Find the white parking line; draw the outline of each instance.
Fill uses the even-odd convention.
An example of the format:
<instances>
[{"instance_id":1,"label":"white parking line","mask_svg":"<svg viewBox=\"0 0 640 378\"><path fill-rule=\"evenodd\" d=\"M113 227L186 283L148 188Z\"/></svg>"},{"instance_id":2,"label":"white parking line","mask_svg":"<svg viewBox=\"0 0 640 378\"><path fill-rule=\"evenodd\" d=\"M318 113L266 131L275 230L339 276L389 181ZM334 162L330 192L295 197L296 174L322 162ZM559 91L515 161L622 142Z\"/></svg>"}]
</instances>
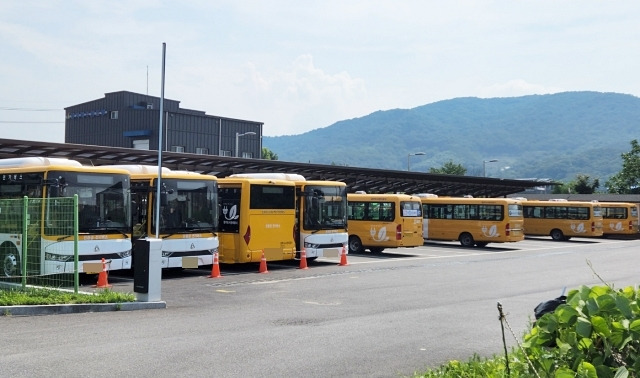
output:
<instances>
[{"instance_id":1,"label":"white parking line","mask_svg":"<svg viewBox=\"0 0 640 378\"><path fill-rule=\"evenodd\" d=\"M526 252L531 252L543 250L557 250L571 248L575 248L578 243L572 242L560 242L540 240L540 246L535 246L532 248L499 250L499 249L476 251L449 250L450 245L444 244L442 245L447 246L447 250L442 249L443 254L431 254L409 257L404 256L400 257L391 257L394 252L388 253L383 259L373 259L365 261L353 261L360 256L348 255L354 257L349 261L349 265L372 264L382 263L393 260L398 261L413 261L435 259L448 259L473 256L492 255L514 254ZM635 240L614 240L600 241L582 244L583 247L602 247L603 244L607 245L623 243L638 242ZM418 247L413 250L425 248L434 249L439 248L433 245L422 247ZM527 239L527 241L536 243L538 240L531 240ZM516 246L511 243L504 246ZM323 262L328 260L318 260Z\"/></svg>"}]
</instances>

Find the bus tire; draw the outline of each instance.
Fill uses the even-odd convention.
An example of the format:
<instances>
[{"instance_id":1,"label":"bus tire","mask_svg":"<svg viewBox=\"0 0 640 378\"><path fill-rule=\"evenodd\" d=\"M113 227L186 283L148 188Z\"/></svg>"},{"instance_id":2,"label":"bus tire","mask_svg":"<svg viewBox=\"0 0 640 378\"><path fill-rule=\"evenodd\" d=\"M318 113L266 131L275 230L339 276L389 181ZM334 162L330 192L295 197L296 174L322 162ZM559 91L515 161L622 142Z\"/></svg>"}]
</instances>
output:
<instances>
[{"instance_id":1,"label":"bus tire","mask_svg":"<svg viewBox=\"0 0 640 378\"><path fill-rule=\"evenodd\" d=\"M359 237L353 235L349 237L349 253L362 253L364 249L362 245L362 243Z\"/></svg>"},{"instance_id":2,"label":"bus tire","mask_svg":"<svg viewBox=\"0 0 640 378\"><path fill-rule=\"evenodd\" d=\"M19 255L17 250L14 245L10 244L5 244L0 247L0 260L2 263L2 271L0 272L4 277L8 277L20 275L20 264Z\"/></svg>"},{"instance_id":3,"label":"bus tire","mask_svg":"<svg viewBox=\"0 0 640 378\"><path fill-rule=\"evenodd\" d=\"M551 238L556 241L562 241L566 240L566 239L562 231L558 229L553 229L550 233Z\"/></svg>"},{"instance_id":4,"label":"bus tire","mask_svg":"<svg viewBox=\"0 0 640 378\"><path fill-rule=\"evenodd\" d=\"M464 232L466 233L462 233L459 237L459 240L460 244L464 247L473 247L475 244L473 237L470 233Z\"/></svg>"},{"instance_id":5,"label":"bus tire","mask_svg":"<svg viewBox=\"0 0 640 378\"><path fill-rule=\"evenodd\" d=\"M375 254L381 253L385 249L381 247L371 247L369 248L372 253L377 253Z\"/></svg>"}]
</instances>

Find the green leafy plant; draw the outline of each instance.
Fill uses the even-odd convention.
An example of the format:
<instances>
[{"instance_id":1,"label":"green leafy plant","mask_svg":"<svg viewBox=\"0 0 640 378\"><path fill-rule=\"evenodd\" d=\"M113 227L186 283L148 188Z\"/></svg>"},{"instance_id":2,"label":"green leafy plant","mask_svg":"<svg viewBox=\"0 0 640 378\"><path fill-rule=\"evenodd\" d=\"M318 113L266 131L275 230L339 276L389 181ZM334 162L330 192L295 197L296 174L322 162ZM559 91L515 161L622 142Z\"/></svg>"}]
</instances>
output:
<instances>
[{"instance_id":1,"label":"green leafy plant","mask_svg":"<svg viewBox=\"0 0 640 378\"><path fill-rule=\"evenodd\" d=\"M640 371L640 311L638 304L638 291L631 286L617 291L608 285L591 287L583 286L569 292L566 304L560 305L554 312L543 315L528 334L524 336L523 349L538 373L544 376L567 377L617 377L637 376Z\"/></svg>"}]
</instances>

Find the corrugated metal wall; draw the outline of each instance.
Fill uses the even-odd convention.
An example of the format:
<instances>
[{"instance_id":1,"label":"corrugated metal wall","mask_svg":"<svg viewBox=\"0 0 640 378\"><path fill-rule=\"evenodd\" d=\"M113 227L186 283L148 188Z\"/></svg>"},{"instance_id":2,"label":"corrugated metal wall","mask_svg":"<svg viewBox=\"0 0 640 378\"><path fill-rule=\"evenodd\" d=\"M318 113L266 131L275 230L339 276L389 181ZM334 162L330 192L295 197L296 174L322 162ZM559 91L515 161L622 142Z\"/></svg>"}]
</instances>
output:
<instances>
[{"instance_id":1,"label":"corrugated metal wall","mask_svg":"<svg viewBox=\"0 0 640 378\"><path fill-rule=\"evenodd\" d=\"M121 92L107 93L104 98L65 108L66 112L65 133L65 142L70 143L133 148L135 141L149 139L149 149L158 150L158 135L160 98L123 91ZM183 147L185 153L197 153L198 149L204 149L211 155L221 155L221 151L229 151L231 155L235 156L236 133L254 132L256 135L246 135L238 138L238 157L247 152L254 158L261 158L262 123L206 115L205 112L179 108L179 102L165 99L163 109L164 113L163 128L163 150L172 150L173 145Z\"/></svg>"}]
</instances>

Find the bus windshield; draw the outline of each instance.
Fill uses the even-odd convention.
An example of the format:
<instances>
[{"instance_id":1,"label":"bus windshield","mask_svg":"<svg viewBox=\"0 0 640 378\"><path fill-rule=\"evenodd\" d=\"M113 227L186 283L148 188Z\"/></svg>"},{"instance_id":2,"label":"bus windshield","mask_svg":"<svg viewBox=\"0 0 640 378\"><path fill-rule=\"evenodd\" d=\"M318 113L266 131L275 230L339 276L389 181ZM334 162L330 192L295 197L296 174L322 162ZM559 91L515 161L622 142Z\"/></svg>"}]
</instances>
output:
<instances>
[{"instance_id":1,"label":"bus windshield","mask_svg":"<svg viewBox=\"0 0 640 378\"><path fill-rule=\"evenodd\" d=\"M304 213L303 228L307 230L336 229L344 229L346 226L346 216L345 212L347 199L346 191L346 187L342 186L321 186L309 185L305 187L303 199Z\"/></svg>"},{"instance_id":2,"label":"bus windshield","mask_svg":"<svg viewBox=\"0 0 640 378\"><path fill-rule=\"evenodd\" d=\"M48 188L48 197L52 199L63 197L72 197L78 194L78 210L79 232L93 232L97 230L113 230L118 232L127 233L131 225L130 209L128 205L130 198L128 175L99 173L59 171L50 171L47 178ZM55 210L55 201L48 201L45 217L45 233L50 234L58 234L62 233L73 234L73 230L61 231L57 225L57 217L62 216Z\"/></svg>"},{"instance_id":3,"label":"bus windshield","mask_svg":"<svg viewBox=\"0 0 640 378\"><path fill-rule=\"evenodd\" d=\"M205 180L193 180L166 178L162 180L163 191L166 193L166 199L161 206L161 232L175 233L180 232L206 231L211 232L217 228L218 220L218 212L216 207L217 201L217 186L215 181Z\"/></svg>"}]
</instances>

